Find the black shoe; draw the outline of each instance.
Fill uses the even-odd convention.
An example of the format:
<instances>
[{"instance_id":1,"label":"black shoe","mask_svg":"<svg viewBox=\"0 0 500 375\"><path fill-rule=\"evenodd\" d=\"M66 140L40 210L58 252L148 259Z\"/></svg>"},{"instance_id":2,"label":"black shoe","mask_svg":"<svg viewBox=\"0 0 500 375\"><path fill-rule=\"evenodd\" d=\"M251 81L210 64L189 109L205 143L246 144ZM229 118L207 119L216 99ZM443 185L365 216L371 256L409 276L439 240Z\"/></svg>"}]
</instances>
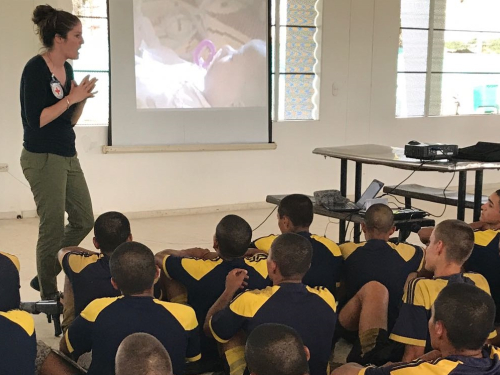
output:
<instances>
[{"instance_id":1,"label":"black shoe","mask_svg":"<svg viewBox=\"0 0 500 375\"><path fill-rule=\"evenodd\" d=\"M37 291L40 291L40 286L38 276L36 275L30 282L30 287Z\"/></svg>"}]
</instances>

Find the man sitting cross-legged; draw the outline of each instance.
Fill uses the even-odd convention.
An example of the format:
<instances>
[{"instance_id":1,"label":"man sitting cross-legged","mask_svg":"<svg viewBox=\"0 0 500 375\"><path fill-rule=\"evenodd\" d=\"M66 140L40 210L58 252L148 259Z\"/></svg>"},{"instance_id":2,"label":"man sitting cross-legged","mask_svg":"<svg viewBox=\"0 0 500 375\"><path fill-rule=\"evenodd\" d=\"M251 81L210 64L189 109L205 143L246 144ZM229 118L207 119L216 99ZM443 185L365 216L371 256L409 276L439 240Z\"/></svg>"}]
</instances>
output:
<instances>
[{"instance_id":1,"label":"man sitting cross-legged","mask_svg":"<svg viewBox=\"0 0 500 375\"><path fill-rule=\"evenodd\" d=\"M117 351L115 365L116 375L173 375L171 359L168 353L160 341L151 335L146 333L133 333L126 337L119 346Z\"/></svg>"},{"instance_id":2,"label":"man sitting cross-legged","mask_svg":"<svg viewBox=\"0 0 500 375\"><path fill-rule=\"evenodd\" d=\"M325 288L319 287L313 288L303 284L302 279L310 267L312 255L312 247L309 240L297 234L287 233L276 238L271 247L267 263L270 278L274 285L262 290L252 290L244 292L233 300L234 293L242 288L248 275L246 270L238 269L232 271L227 275L226 289L207 314L204 327L206 333L212 335L221 343L227 343L241 330L248 335L256 327L264 323L278 323L287 325L298 331L311 354L309 365L311 375L324 375L327 370L328 360L331 353L333 336L336 320L336 304L333 295ZM225 352L229 364L233 366L230 373L236 373L235 363L240 363L240 372L245 366L243 358L238 355L238 348L233 348L236 344L232 342L233 349Z\"/></svg>"},{"instance_id":3,"label":"man sitting cross-legged","mask_svg":"<svg viewBox=\"0 0 500 375\"><path fill-rule=\"evenodd\" d=\"M162 276L167 295L171 301L182 301L179 297L179 284L187 290L187 302L195 310L198 321L203 323L209 309L224 291L226 276L233 269L244 269L248 272L247 289L261 289L270 285L266 263L267 255L263 254L258 254L252 257L244 257L250 243L252 231L250 225L242 218L236 215L227 215L219 223L216 228L214 238L214 248L217 256L210 259L195 258L210 255L208 250L199 249L175 250L165 250L156 254L156 262L162 269ZM222 370L222 363L219 355L216 340L201 333L200 339L202 358L201 360L187 366L187 373L198 373L211 371Z\"/></svg>"},{"instance_id":4,"label":"man sitting cross-legged","mask_svg":"<svg viewBox=\"0 0 500 375\"><path fill-rule=\"evenodd\" d=\"M91 301L97 298L119 296L120 292L113 287L110 282L111 276L109 268L109 258L117 246L132 239L129 220L122 214L118 212L108 212L99 216L95 222L93 245L102 252L98 253L79 247L70 247L61 249L58 254L58 258L65 273L63 322L62 326L64 331L71 323Z\"/></svg>"},{"instance_id":5,"label":"man sitting cross-legged","mask_svg":"<svg viewBox=\"0 0 500 375\"><path fill-rule=\"evenodd\" d=\"M300 336L296 330L288 326L272 323L267 323L256 327L248 337L245 347L245 357L250 375L305 375L309 374L308 362L310 355L308 348L304 345Z\"/></svg>"},{"instance_id":6,"label":"man sitting cross-legged","mask_svg":"<svg viewBox=\"0 0 500 375\"><path fill-rule=\"evenodd\" d=\"M425 268L434 274L433 279L417 278L408 283L403 298L403 304L398 318L389 338L406 345L402 361L407 362L420 357L431 349L429 337L428 323L431 313L431 307L440 291L448 284L459 283L465 283L475 285L489 293L489 287L487 281L482 275L474 273L462 273L461 269L464 263L471 254L474 243L474 235L470 226L460 220L445 220L437 225L432 232L425 256ZM497 333L493 332L492 337Z\"/></svg>"},{"instance_id":7,"label":"man sitting cross-legged","mask_svg":"<svg viewBox=\"0 0 500 375\"><path fill-rule=\"evenodd\" d=\"M331 375L411 375L415 374L454 375L472 374L477 375L500 375L500 350L496 347L484 344L494 323L495 309L494 301L488 294L474 285L461 284L449 284L439 293L432 307L432 314L428 325L431 343L434 351L417 360L407 363L395 363L380 367L373 367L363 368L359 365L350 363L335 370Z\"/></svg>"},{"instance_id":8,"label":"man sitting cross-legged","mask_svg":"<svg viewBox=\"0 0 500 375\"><path fill-rule=\"evenodd\" d=\"M347 243L339 245L344 259L344 277L346 297L343 303L340 303L339 323L345 329L351 331L359 331L359 342L355 343L348 360L361 363L371 363L375 364L388 362L388 348L384 350L385 354L379 350L388 343L388 338L399 312L405 283L409 274L418 270L423 262L423 251L420 247L402 243L396 244L389 242L389 238L395 232L393 213L387 205L375 204L368 208L361 226L367 241L359 244Z\"/></svg>"},{"instance_id":9,"label":"man sitting cross-legged","mask_svg":"<svg viewBox=\"0 0 500 375\"><path fill-rule=\"evenodd\" d=\"M323 286L329 289L334 295L336 287L336 283L340 281L342 262L342 258L340 250L337 244L325 237L315 235L310 233L309 228L312 223L314 215L312 202L307 196L300 194L292 194L283 198L280 202L278 208L278 227L282 233L295 233L309 240L313 248L312 260L310 269L303 278L303 284L313 287L318 286ZM254 241L250 246L264 252L268 252L273 242L278 237L274 234L269 236L260 238Z\"/></svg>"},{"instance_id":10,"label":"man sitting cross-legged","mask_svg":"<svg viewBox=\"0 0 500 375\"><path fill-rule=\"evenodd\" d=\"M160 301L153 298L154 281L159 275L159 270L156 266L154 256L149 248L137 242L126 242L116 248L109 260L113 286L121 291L124 296L97 299L91 302L71 324L60 343L61 351L72 355L76 359L83 353L92 351L92 362L87 374L114 375L116 352L123 339L132 333L143 332L151 334L160 341L171 356L174 374L183 374L185 361L195 361L200 359L198 325L194 311L190 306Z\"/></svg>"}]
</instances>

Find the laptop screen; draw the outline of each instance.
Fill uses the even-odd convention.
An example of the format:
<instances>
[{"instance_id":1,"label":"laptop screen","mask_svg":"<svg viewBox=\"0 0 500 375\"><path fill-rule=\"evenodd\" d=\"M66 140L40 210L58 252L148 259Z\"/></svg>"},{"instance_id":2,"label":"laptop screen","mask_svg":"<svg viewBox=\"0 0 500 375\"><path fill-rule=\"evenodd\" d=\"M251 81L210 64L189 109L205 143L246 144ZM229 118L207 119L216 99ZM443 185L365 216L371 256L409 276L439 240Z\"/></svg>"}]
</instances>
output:
<instances>
[{"instance_id":1,"label":"laptop screen","mask_svg":"<svg viewBox=\"0 0 500 375\"><path fill-rule=\"evenodd\" d=\"M363 209L365 205L367 200L375 198L380 191L384 185L384 183L378 180L374 179L362 195L359 200L355 203L358 208Z\"/></svg>"}]
</instances>

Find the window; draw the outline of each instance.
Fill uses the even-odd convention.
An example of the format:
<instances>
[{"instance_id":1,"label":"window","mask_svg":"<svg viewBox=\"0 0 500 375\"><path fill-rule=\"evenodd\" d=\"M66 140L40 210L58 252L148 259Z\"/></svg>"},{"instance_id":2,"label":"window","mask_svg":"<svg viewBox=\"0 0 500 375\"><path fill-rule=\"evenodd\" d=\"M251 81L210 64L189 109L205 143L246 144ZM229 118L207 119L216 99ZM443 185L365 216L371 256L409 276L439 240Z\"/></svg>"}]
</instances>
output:
<instances>
[{"instance_id":1,"label":"window","mask_svg":"<svg viewBox=\"0 0 500 375\"><path fill-rule=\"evenodd\" d=\"M96 88L98 92L94 98L88 100L86 104L85 109L77 125L109 125L109 54L108 35L107 0L73 0L73 13L79 17L82 23L84 43L80 51L79 59L73 61L73 65L75 80L78 83L88 74L99 79Z\"/></svg>"},{"instance_id":2,"label":"window","mask_svg":"<svg viewBox=\"0 0 500 375\"><path fill-rule=\"evenodd\" d=\"M465 115L476 114L498 114L500 101L500 24L497 19L500 12L500 0L401 0L401 23L398 62L396 117Z\"/></svg>"},{"instance_id":3,"label":"window","mask_svg":"<svg viewBox=\"0 0 500 375\"><path fill-rule=\"evenodd\" d=\"M271 0L271 32L272 46L271 51L272 65L271 69L272 93L272 119L276 121L299 120L317 120L319 116L319 92L321 17L321 0Z\"/></svg>"}]
</instances>

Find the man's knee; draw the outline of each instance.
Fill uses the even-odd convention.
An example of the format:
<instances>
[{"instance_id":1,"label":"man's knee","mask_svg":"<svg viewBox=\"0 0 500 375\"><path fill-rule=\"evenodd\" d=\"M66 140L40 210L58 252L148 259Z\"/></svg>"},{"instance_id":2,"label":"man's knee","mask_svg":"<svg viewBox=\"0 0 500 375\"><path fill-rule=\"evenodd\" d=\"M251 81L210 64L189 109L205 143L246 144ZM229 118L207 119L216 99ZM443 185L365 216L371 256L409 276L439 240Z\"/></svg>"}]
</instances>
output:
<instances>
[{"instance_id":1,"label":"man's knee","mask_svg":"<svg viewBox=\"0 0 500 375\"><path fill-rule=\"evenodd\" d=\"M389 297L389 293L387 288L381 283L377 281L370 281L363 286L357 293L362 302L363 301L369 298L376 298L382 301L387 301L388 303Z\"/></svg>"}]
</instances>

